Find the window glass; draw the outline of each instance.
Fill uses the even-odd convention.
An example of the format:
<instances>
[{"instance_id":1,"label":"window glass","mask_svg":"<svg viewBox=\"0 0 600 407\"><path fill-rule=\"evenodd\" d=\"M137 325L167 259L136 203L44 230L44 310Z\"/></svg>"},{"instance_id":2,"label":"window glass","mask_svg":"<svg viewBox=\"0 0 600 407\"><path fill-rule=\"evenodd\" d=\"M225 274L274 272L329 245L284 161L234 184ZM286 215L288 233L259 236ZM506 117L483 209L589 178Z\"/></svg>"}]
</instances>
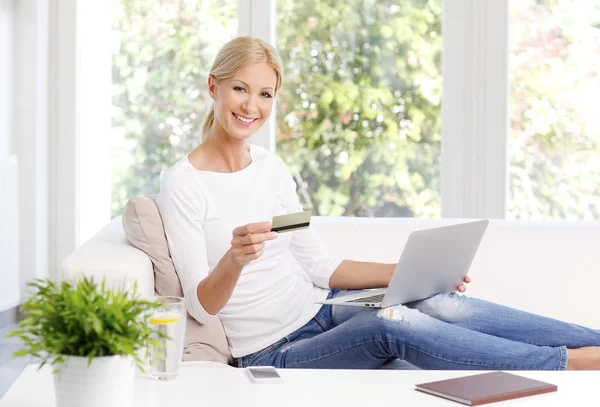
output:
<instances>
[{"instance_id":1,"label":"window glass","mask_svg":"<svg viewBox=\"0 0 600 407\"><path fill-rule=\"evenodd\" d=\"M319 215L372 216L405 216L440 217L440 156L442 79L441 74L441 49L442 0L277 0L277 46L284 63L284 87L278 98L276 150L293 170L303 205Z\"/></svg>"},{"instance_id":2,"label":"window glass","mask_svg":"<svg viewBox=\"0 0 600 407\"><path fill-rule=\"evenodd\" d=\"M510 107L511 129L509 144L509 177L510 181L508 217L512 219L600 219L600 115L598 111L598 97L600 90L600 1L551 0L539 1L511 1L511 24L510 65L511 96Z\"/></svg>"}]
</instances>

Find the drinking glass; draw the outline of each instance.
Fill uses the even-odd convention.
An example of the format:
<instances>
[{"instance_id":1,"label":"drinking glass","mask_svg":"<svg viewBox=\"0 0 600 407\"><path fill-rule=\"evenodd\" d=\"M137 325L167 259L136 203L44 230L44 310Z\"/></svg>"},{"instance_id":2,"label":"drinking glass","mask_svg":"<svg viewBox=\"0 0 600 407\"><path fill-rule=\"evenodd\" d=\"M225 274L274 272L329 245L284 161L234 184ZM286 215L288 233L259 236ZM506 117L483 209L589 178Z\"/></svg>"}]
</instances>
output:
<instances>
[{"instance_id":1,"label":"drinking glass","mask_svg":"<svg viewBox=\"0 0 600 407\"><path fill-rule=\"evenodd\" d=\"M179 370L182 358L186 327L186 318L187 314L183 298L170 296L158 296L154 298L162 304L160 308L153 310L152 314L148 317L148 322L153 328L156 334L152 335L158 344L150 344L150 373L152 377L161 380L172 380L179 376ZM159 332L164 333L161 338Z\"/></svg>"}]
</instances>

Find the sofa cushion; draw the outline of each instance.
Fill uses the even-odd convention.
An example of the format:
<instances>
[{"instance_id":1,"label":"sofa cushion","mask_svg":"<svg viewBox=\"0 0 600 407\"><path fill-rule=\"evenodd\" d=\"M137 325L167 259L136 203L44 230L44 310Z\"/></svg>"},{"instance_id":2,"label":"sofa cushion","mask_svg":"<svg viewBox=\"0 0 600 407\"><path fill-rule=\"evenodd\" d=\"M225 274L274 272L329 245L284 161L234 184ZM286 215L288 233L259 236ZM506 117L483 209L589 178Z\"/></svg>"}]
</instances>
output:
<instances>
[{"instance_id":1,"label":"sofa cushion","mask_svg":"<svg viewBox=\"0 0 600 407\"><path fill-rule=\"evenodd\" d=\"M157 295L183 296L183 292L170 255L164 230L158 208L152 197L138 196L130 199L127 203L122 218L123 228L128 241L134 246L148 255L153 264L155 283L155 291Z\"/></svg>"},{"instance_id":2,"label":"sofa cushion","mask_svg":"<svg viewBox=\"0 0 600 407\"><path fill-rule=\"evenodd\" d=\"M127 202L122 219L123 228L128 241L135 247L147 254L153 265L155 285L155 293L158 295L183 297L182 288L170 255L161 217L153 197L137 196L132 198ZM200 324L188 314L183 360L188 361L196 360L213 361L232 364L232 358L228 348L226 337L221 322L217 319L209 324Z\"/></svg>"}]
</instances>

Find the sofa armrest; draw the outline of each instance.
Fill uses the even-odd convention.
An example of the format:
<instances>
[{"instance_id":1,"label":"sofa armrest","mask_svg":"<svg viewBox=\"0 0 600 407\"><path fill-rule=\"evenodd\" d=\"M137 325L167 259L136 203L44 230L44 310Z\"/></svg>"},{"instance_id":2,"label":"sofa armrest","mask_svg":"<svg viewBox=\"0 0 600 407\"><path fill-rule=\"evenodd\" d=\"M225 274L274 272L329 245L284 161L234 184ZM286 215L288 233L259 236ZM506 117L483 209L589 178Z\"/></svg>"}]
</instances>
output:
<instances>
[{"instance_id":1,"label":"sofa armrest","mask_svg":"<svg viewBox=\"0 0 600 407\"><path fill-rule=\"evenodd\" d=\"M92 277L99 283L104 277L107 287L130 290L137 283L138 294L146 298L154 296L154 277L152 264L148 256L141 251L128 244L116 243L92 238L65 258L60 271L59 279L77 279L85 276Z\"/></svg>"}]
</instances>

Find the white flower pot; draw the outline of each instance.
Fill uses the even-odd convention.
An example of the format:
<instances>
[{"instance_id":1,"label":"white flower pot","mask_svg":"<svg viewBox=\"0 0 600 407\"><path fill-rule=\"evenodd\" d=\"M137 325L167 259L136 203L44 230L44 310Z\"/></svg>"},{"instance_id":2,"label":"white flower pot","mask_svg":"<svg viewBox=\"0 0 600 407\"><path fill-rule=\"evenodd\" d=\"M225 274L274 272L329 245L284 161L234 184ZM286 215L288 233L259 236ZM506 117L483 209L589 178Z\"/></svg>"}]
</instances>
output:
<instances>
[{"instance_id":1,"label":"white flower pot","mask_svg":"<svg viewBox=\"0 0 600 407\"><path fill-rule=\"evenodd\" d=\"M57 407L107 407L131 407L133 396L133 384L135 369L135 365L131 357L117 356L111 356L94 358L88 368L88 359L84 357L69 356L63 369L58 373L54 375L54 382Z\"/></svg>"}]
</instances>

